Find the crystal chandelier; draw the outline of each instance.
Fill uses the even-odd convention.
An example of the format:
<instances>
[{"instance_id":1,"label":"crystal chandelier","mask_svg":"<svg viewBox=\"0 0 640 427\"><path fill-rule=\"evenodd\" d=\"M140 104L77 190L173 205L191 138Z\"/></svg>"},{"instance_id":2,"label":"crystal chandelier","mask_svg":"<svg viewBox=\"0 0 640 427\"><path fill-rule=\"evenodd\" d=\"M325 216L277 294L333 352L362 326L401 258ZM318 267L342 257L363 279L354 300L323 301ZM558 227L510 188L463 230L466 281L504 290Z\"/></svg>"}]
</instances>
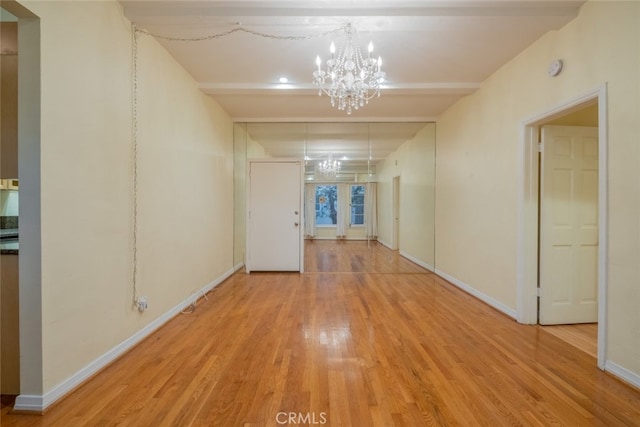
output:
<instances>
[{"instance_id":1,"label":"crystal chandelier","mask_svg":"<svg viewBox=\"0 0 640 427\"><path fill-rule=\"evenodd\" d=\"M333 159L333 155L329 154L327 159L323 161L318 162L316 165L317 171L321 174L327 176L327 177L336 176L339 172L341 168L341 162Z\"/></svg>"},{"instance_id":2,"label":"crystal chandelier","mask_svg":"<svg viewBox=\"0 0 640 427\"><path fill-rule=\"evenodd\" d=\"M324 93L330 97L332 107L337 106L339 110L346 110L347 114L351 114L353 109L357 110L367 104L369 100L376 96L380 97L380 86L385 80L386 74L381 69L382 61L380 57L376 59L372 58L373 45L370 41L368 48L368 55L366 59L362 56L357 40L356 30L351 24L347 24L344 31L344 42L336 54L336 47L332 41L330 48L331 58L327 60L326 71L321 68L322 62L319 54L316 58L317 69L313 74L313 83L319 87L319 95Z\"/></svg>"}]
</instances>

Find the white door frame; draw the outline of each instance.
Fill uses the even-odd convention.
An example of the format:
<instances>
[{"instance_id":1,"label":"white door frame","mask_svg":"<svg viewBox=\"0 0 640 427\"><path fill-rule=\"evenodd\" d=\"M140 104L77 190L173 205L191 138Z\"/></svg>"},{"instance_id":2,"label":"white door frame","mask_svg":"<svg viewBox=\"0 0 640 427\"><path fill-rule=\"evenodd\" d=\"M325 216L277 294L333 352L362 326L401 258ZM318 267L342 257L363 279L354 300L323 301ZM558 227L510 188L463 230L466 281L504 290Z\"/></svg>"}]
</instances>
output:
<instances>
[{"instance_id":1,"label":"white door frame","mask_svg":"<svg viewBox=\"0 0 640 427\"><path fill-rule=\"evenodd\" d=\"M538 132L541 125L570 112L578 110L597 101L598 105L599 154L598 199L598 235L599 239L598 258L598 330L597 363L599 368L604 370L607 356L606 338L607 304L608 202L607 179L608 175L607 162L608 145L607 100L607 86L605 84L585 94L522 122L518 155L519 161L518 234L517 263L517 322L534 325L538 322L537 303L538 265L538 177L539 173L538 152Z\"/></svg>"},{"instance_id":2,"label":"white door frame","mask_svg":"<svg viewBox=\"0 0 640 427\"><path fill-rule=\"evenodd\" d=\"M401 187L400 175L397 175L392 178L392 240L391 242L392 250L399 250L400 236L400 185Z\"/></svg>"},{"instance_id":3,"label":"white door frame","mask_svg":"<svg viewBox=\"0 0 640 427\"><path fill-rule=\"evenodd\" d=\"M245 181L247 185L246 197L245 204L246 208L245 217L246 230L245 251L245 273L251 273L251 267L249 250L251 246L250 219L250 212L251 204L250 200L251 194L250 182L251 163L295 163L300 164L300 176L299 180L300 184L300 204L299 208L300 218L298 230L299 238L299 274L304 272L304 209L304 160L288 158L251 158L247 160Z\"/></svg>"}]
</instances>

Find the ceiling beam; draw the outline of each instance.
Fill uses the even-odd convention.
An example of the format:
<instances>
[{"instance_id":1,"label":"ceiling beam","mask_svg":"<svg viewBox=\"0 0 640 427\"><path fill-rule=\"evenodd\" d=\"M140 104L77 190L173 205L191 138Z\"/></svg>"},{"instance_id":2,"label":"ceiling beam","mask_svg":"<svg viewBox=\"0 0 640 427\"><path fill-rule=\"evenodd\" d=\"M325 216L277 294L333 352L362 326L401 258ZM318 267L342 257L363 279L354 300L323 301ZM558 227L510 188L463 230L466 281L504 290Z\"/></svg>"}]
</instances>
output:
<instances>
[{"instance_id":1,"label":"ceiling beam","mask_svg":"<svg viewBox=\"0 0 640 427\"><path fill-rule=\"evenodd\" d=\"M239 84L231 83L199 83L198 86L204 93L212 95L247 94L270 94L276 92L285 92L288 94L308 95L317 93L318 88L311 83L297 84L275 84L243 83ZM444 94L465 95L473 93L481 87L481 82L470 82L466 83L458 82L450 83L424 83L402 84L391 84L382 86L382 92L400 95L440 95Z\"/></svg>"},{"instance_id":2,"label":"ceiling beam","mask_svg":"<svg viewBox=\"0 0 640 427\"><path fill-rule=\"evenodd\" d=\"M534 0L488 1L482 0L468 1L343 1L242 1L152 1L154 2L122 0L126 17L134 21L142 18L157 17L208 17L241 17L342 16L458 16L576 16L578 10L585 0L566 0L546 1Z\"/></svg>"}]
</instances>

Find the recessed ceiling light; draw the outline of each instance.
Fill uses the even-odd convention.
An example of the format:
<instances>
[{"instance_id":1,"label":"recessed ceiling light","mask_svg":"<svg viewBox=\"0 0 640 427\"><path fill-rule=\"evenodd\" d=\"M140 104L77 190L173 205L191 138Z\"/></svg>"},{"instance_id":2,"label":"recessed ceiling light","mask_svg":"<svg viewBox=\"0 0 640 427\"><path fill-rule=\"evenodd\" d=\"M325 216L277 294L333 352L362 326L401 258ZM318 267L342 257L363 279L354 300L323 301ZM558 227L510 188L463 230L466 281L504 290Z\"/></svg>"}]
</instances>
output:
<instances>
[{"instance_id":1,"label":"recessed ceiling light","mask_svg":"<svg viewBox=\"0 0 640 427\"><path fill-rule=\"evenodd\" d=\"M284 77L280 77L279 80L280 83L284 84L288 83L288 78L283 76Z\"/></svg>"}]
</instances>

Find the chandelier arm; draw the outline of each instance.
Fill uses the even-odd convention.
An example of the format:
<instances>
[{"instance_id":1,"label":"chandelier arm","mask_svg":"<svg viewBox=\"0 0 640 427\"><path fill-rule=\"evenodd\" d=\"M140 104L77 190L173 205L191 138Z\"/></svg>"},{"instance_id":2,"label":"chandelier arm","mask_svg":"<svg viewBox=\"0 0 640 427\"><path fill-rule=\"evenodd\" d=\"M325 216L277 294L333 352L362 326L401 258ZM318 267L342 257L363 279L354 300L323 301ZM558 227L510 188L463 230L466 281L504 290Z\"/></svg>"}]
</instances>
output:
<instances>
[{"instance_id":1,"label":"chandelier arm","mask_svg":"<svg viewBox=\"0 0 640 427\"><path fill-rule=\"evenodd\" d=\"M363 97L364 100L365 98L365 101L368 101L374 98L379 96L380 91L378 90L370 92L372 93L370 94L372 95L368 95L368 94Z\"/></svg>"},{"instance_id":2,"label":"chandelier arm","mask_svg":"<svg viewBox=\"0 0 640 427\"><path fill-rule=\"evenodd\" d=\"M325 95L330 96L334 96L330 91L323 86L320 87L320 88Z\"/></svg>"}]
</instances>

